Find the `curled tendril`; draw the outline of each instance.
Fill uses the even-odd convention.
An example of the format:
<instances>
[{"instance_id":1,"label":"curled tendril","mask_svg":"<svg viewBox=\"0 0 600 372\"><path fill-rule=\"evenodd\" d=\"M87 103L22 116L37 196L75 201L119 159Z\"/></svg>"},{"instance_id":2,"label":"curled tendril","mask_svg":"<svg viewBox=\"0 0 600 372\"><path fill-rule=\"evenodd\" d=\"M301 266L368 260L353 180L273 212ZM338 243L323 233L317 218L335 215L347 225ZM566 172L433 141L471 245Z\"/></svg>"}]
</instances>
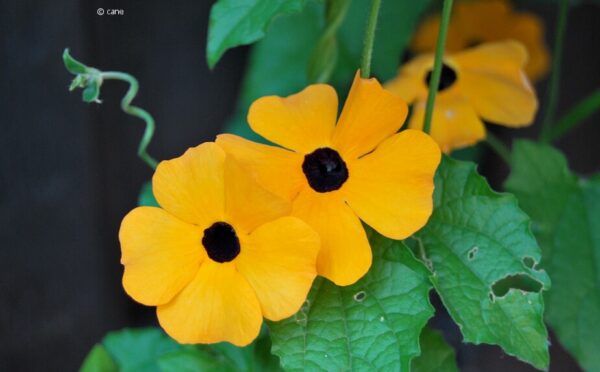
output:
<instances>
[{"instance_id":1,"label":"curled tendril","mask_svg":"<svg viewBox=\"0 0 600 372\"><path fill-rule=\"evenodd\" d=\"M125 113L139 118L145 121L146 127L138 148L138 156L148 165L154 170L157 166L158 162L151 156L147 153L147 148L153 136L155 128L155 122L152 116L146 111L131 104L139 89L139 83L134 77L126 73L109 71L105 72L87 66L76 60L69 54L69 50L66 48L63 54L63 59L66 69L71 73L76 75L69 88L71 91L79 88L83 88L82 99L86 102L92 102L101 103L99 98L101 85L106 80L120 80L129 83L129 88L125 95L121 101L121 108Z\"/></svg>"}]
</instances>

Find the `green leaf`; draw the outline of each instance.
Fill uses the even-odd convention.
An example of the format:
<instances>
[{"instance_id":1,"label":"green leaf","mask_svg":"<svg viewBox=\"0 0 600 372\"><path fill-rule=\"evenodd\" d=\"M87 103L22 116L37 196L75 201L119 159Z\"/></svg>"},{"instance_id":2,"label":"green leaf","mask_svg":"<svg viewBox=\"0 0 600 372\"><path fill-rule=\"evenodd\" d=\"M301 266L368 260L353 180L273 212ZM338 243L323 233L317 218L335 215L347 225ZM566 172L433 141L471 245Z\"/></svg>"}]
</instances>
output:
<instances>
[{"instance_id":1,"label":"green leaf","mask_svg":"<svg viewBox=\"0 0 600 372\"><path fill-rule=\"evenodd\" d=\"M543 322L543 294L536 292L527 292L520 288L511 288L502 296L493 291L494 284L506 278L520 274L535 280L545 289L549 289L549 279L545 272L531 268L531 262L540 262L541 253L530 229L530 218L518 208L516 198L512 195L495 193L476 171L475 164L453 160L445 156L435 176L434 211L426 227L417 236L431 269L434 285L450 314L461 329L465 341L477 344L484 343L499 345L508 353L541 369L547 368L549 362L547 332Z\"/></svg>"},{"instance_id":2,"label":"green leaf","mask_svg":"<svg viewBox=\"0 0 600 372\"><path fill-rule=\"evenodd\" d=\"M161 356L158 361L159 366L162 372L172 372L187 371L191 372L200 371L228 372L249 371L259 371L263 372L276 371L280 371L277 358L270 355L270 360L265 360L261 357L257 356L256 343L244 348L240 348L227 343L221 343L212 345L200 345L192 347L182 348L181 350Z\"/></svg>"},{"instance_id":3,"label":"green leaf","mask_svg":"<svg viewBox=\"0 0 600 372\"><path fill-rule=\"evenodd\" d=\"M141 206L146 206L159 207L159 205L153 194L152 185L152 181L147 181L149 182L144 183L140 191L138 198L138 205Z\"/></svg>"},{"instance_id":4,"label":"green leaf","mask_svg":"<svg viewBox=\"0 0 600 372\"><path fill-rule=\"evenodd\" d=\"M168 353L181 350L183 347L167 336L160 330L156 328L146 328L142 329L125 329L107 334L102 343L115 362L118 366L120 371L160 371L158 363L158 358Z\"/></svg>"},{"instance_id":5,"label":"green leaf","mask_svg":"<svg viewBox=\"0 0 600 372\"><path fill-rule=\"evenodd\" d=\"M423 329L420 338L420 342L421 354L411 362L411 372L436 372L440 371L447 372L459 372L458 368L456 364L456 359L454 350L451 346L447 344L440 332L427 327Z\"/></svg>"},{"instance_id":6,"label":"green leaf","mask_svg":"<svg viewBox=\"0 0 600 372\"><path fill-rule=\"evenodd\" d=\"M64 50L63 55L63 60L65 67L70 73L75 74L83 74L88 72L88 67L82 63L78 61L71 56L68 48Z\"/></svg>"},{"instance_id":7,"label":"green leaf","mask_svg":"<svg viewBox=\"0 0 600 372\"><path fill-rule=\"evenodd\" d=\"M101 344L96 344L92 349L85 359L81 368L80 367L80 372L115 372L119 371L118 367L113 360L110 355L106 350Z\"/></svg>"},{"instance_id":8,"label":"green leaf","mask_svg":"<svg viewBox=\"0 0 600 372\"><path fill-rule=\"evenodd\" d=\"M81 372L109 371L158 371L162 372L195 371L213 371L217 372L228 371L234 372L241 371L260 371L271 372L280 371L278 358L269 353L270 342L264 333L252 344L244 348L239 348L227 343L223 343L211 345L181 345L170 338L158 328L145 328L141 329L126 329L109 333L103 340L101 344L95 346L85 360Z\"/></svg>"},{"instance_id":9,"label":"green leaf","mask_svg":"<svg viewBox=\"0 0 600 372\"><path fill-rule=\"evenodd\" d=\"M242 92L239 100L237 114L225 125L225 132L234 133L255 141L265 141L252 131L247 123L246 118L250 104L259 97L270 95L288 95L300 91L308 84L307 71L311 52L319 37L322 23L324 22L324 11L322 5L310 1L301 13L278 18L273 23L267 36L254 46L249 58L249 63L242 87Z\"/></svg>"},{"instance_id":10,"label":"green leaf","mask_svg":"<svg viewBox=\"0 0 600 372\"><path fill-rule=\"evenodd\" d=\"M258 367L254 370L267 372L269 371L278 372L283 370L280 364L280 359L275 355L271 353L272 344L270 335L266 332L263 337L259 337L259 338L254 344L254 354L255 360L254 364ZM266 325L264 329L267 330Z\"/></svg>"},{"instance_id":11,"label":"green leaf","mask_svg":"<svg viewBox=\"0 0 600 372\"><path fill-rule=\"evenodd\" d=\"M600 356L598 349L600 342L600 178L596 175L587 180L575 176L569 169L564 155L550 146L526 141L517 141L514 146L512 162L512 173L504 186L518 197L521 206L531 216L534 223L534 231L543 251L543 265L553 280L553 289L544 295L547 305L546 320L555 332L562 345L573 355L584 369L598 371L600 367Z\"/></svg>"},{"instance_id":12,"label":"green leaf","mask_svg":"<svg viewBox=\"0 0 600 372\"><path fill-rule=\"evenodd\" d=\"M162 372L197 371L231 372L248 371L275 372L281 371L278 358L270 354L270 342L266 334L262 334L254 343L249 346L242 348L237 347L227 343L222 343L211 345L201 345L190 347L182 347L181 350L163 355L159 358L158 363ZM266 344L269 349L263 350Z\"/></svg>"},{"instance_id":13,"label":"green leaf","mask_svg":"<svg viewBox=\"0 0 600 372\"><path fill-rule=\"evenodd\" d=\"M270 23L277 15L294 13L301 11L304 5L304 0L218 0L213 6L210 13L207 48L207 61L212 69L227 49L241 45L250 44L264 37L266 30Z\"/></svg>"},{"instance_id":14,"label":"green leaf","mask_svg":"<svg viewBox=\"0 0 600 372\"><path fill-rule=\"evenodd\" d=\"M209 354L193 348L188 348L168 353L159 357L157 361L160 371L165 372L184 372L207 371L234 371L221 359L219 359Z\"/></svg>"},{"instance_id":15,"label":"green leaf","mask_svg":"<svg viewBox=\"0 0 600 372\"><path fill-rule=\"evenodd\" d=\"M94 102L99 102L100 88L100 81L95 79L88 79L85 87L82 93L82 100L89 103Z\"/></svg>"},{"instance_id":16,"label":"green leaf","mask_svg":"<svg viewBox=\"0 0 600 372\"><path fill-rule=\"evenodd\" d=\"M76 75L76 76L71 83L69 89L71 91L79 87L84 88L82 95L83 100L86 102L95 102L100 103L99 97L100 91L100 87L102 83L102 79L99 74L99 71L93 68L87 66L78 61L71 56L68 49L65 49L63 53L63 61L66 69L71 73Z\"/></svg>"},{"instance_id":17,"label":"green leaf","mask_svg":"<svg viewBox=\"0 0 600 372\"><path fill-rule=\"evenodd\" d=\"M408 248L402 243L373 234L371 241L374 258L373 264L368 274L358 282L348 287L339 287L321 277L316 280L304 306L297 314L283 321L269 323L273 344L272 352L280 357L282 366L285 370L380 370L384 369L408 371L411 359L419 354L419 333L434 312L428 297L431 286L426 268L414 258Z\"/></svg>"}]
</instances>

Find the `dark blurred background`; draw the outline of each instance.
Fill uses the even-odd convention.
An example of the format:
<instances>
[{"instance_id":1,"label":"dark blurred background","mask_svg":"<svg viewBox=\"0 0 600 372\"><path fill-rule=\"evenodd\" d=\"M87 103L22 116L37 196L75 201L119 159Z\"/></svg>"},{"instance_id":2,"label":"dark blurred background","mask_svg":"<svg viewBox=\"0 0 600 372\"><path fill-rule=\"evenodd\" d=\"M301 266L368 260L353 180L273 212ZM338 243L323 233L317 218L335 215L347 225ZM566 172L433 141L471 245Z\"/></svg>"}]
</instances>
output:
<instances>
[{"instance_id":1,"label":"dark blurred background","mask_svg":"<svg viewBox=\"0 0 600 372\"><path fill-rule=\"evenodd\" d=\"M109 331L125 327L155 324L154 310L136 304L124 294L120 282L122 271L117 235L121 218L135 206L141 185L151 177L151 170L136 157L136 148L143 130L143 122L120 112L119 102L126 89L125 83L107 82L101 92L102 105L81 103L80 92L68 93L71 77L62 66L61 53L68 46L75 58L101 69L126 71L137 77L142 87L134 103L150 111L158 123L150 151L158 159L174 158L190 147L214 138L233 112L245 66L248 48L230 50L212 72L207 67L204 53L209 11L212 1L152 1L66 0L60 1L0 0L0 253L0 371L76 370L90 348ZM600 6L582 5L572 9L569 20L559 111L563 111L600 85ZM533 368L504 355L498 347L462 345L459 333L440 308L433 325L446 330L446 338L457 347L459 364L464 371L529 371ZM600 170L600 118L598 114L558 144L568 155L573 169L584 174ZM481 170L498 190L507 172L506 166L485 148ZM554 342L551 348L553 371L577 371L575 362ZM525 7L543 16L547 24L547 40L554 38L554 5L541 1ZM502 138L535 136L538 127L521 130L495 130ZM98 7L124 9L124 16L97 16ZM546 83L537 85L542 92Z\"/></svg>"}]
</instances>

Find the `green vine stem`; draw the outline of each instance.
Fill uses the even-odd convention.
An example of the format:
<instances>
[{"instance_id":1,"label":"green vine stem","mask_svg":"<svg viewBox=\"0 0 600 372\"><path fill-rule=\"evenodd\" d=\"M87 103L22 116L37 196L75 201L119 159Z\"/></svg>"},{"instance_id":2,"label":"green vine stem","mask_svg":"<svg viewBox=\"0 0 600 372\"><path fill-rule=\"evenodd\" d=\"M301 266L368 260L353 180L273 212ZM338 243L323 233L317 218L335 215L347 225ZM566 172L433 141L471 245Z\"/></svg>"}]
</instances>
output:
<instances>
[{"instance_id":1,"label":"green vine stem","mask_svg":"<svg viewBox=\"0 0 600 372\"><path fill-rule=\"evenodd\" d=\"M557 123L544 133L540 140L547 143L557 140L565 134L579 125L587 118L600 109L600 89L598 89L578 103L575 107L571 108Z\"/></svg>"},{"instance_id":2,"label":"green vine stem","mask_svg":"<svg viewBox=\"0 0 600 372\"><path fill-rule=\"evenodd\" d=\"M555 38L552 63L552 73L551 75L546 103L547 105L544 114L542 124L542 129L540 135L540 139L547 137L556 113L556 107L558 102L560 85L560 80L562 57L564 46L564 41L567 27L568 9L568 0L560 0L558 7L557 33Z\"/></svg>"},{"instance_id":3,"label":"green vine stem","mask_svg":"<svg viewBox=\"0 0 600 372\"><path fill-rule=\"evenodd\" d=\"M487 132L486 137L485 143L501 158L508 164L512 163L511 162L511 152L507 146L503 142L490 132Z\"/></svg>"},{"instance_id":4,"label":"green vine stem","mask_svg":"<svg viewBox=\"0 0 600 372\"><path fill-rule=\"evenodd\" d=\"M429 86L423 127L423 131L428 134L431 132L431 123L436 96L440 80L447 33L450 20L453 0L444 0L441 18L440 28L439 30L433 68Z\"/></svg>"},{"instance_id":5,"label":"green vine stem","mask_svg":"<svg viewBox=\"0 0 600 372\"><path fill-rule=\"evenodd\" d=\"M68 49L64 50L63 59L66 69L70 72L76 75L70 86L71 91L77 88L83 88L83 93L82 97L85 102L91 102L102 103L99 99L100 90L102 83L106 80L119 80L129 83L129 88L125 95L121 101L121 109L126 113L144 120L146 124L145 130L139 145L137 154L145 163L153 169L156 169L158 162L151 156L147 153L147 148L154 134L155 128L155 122L152 116L146 111L138 107L131 105L131 103L137 94L139 89L139 83L134 77L126 73L109 71L103 72L99 70L85 65L70 56Z\"/></svg>"},{"instance_id":6,"label":"green vine stem","mask_svg":"<svg viewBox=\"0 0 600 372\"><path fill-rule=\"evenodd\" d=\"M361 64L361 77L366 79L370 77L371 64L373 47L375 36L377 23L381 4L381 0L371 0L371 8L365 33Z\"/></svg>"},{"instance_id":7,"label":"green vine stem","mask_svg":"<svg viewBox=\"0 0 600 372\"><path fill-rule=\"evenodd\" d=\"M326 24L323 32L316 46L313 51L309 62L308 73L308 80L312 83L324 83L329 81L337 63L338 55L338 45L336 35L338 30L346 16L351 0L328 0L326 3Z\"/></svg>"}]
</instances>

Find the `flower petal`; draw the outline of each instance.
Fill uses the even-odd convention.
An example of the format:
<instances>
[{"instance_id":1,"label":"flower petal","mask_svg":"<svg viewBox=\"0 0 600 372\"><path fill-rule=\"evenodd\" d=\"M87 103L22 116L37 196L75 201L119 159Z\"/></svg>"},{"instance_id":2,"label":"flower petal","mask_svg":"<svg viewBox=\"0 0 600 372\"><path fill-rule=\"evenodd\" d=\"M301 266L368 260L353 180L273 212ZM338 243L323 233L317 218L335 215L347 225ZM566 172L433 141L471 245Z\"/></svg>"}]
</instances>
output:
<instances>
[{"instance_id":1,"label":"flower petal","mask_svg":"<svg viewBox=\"0 0 600 372\"><path fill-rule=\"evenodd\" d=\"M457 2L453 10L452 19L448 28L446 43L446 52L458 52L466 48L485 42L495 42L509 39L513 39L523 43L530 55L530 59L525 67L526 72L531 80L537 81L547 72L549 65L549 54L544 39L544 28L542 20L536 15L532 13L514 11L509 1L503 0L489 0L485 1L465 1ZM438 34L440 21L440 14L435 14L424 20L416 31L410 49L415 52L421 53L434 51Z\"/></svg>"},{"instance_id":2,"label":"flower petal","mask_svg":"<svg viewBox=\"0 0 600 372\"><path fill-rule=\"evenodd\" d=\"M361 78L359 72L357 72L334 133L333 140L334 147L339 150L347 160L360 157L374 149L379 143L399 130L403 124L408 112L407 104L403 99L384 89L375 78L367 79Z\"/></svg>"},{"instance_id":3,"label":"flower petal","mask_svg":"<svg viewBox=\"0 0 600 372\"><path fill-rule=\"evenodd\" d=\"M486 120L498 124L514 127L524 126L532 123L538 106L537 98L523 70L527 57L526 51L520 43L511 41L502 43L486 44L455 56L454 58L461 67L459 78L462 91L472 104L477 112Z\"/></svg>"},{"instance_id":4,"label":"flower petal","mask_svg":"<svg viewBox=\"0 0 600 372\"><path fill-rule=\"evenodd\" d=\"M372 253L365 231L359 219L340 197L339 193L327 193L323 194L317 193L307 188L299 194L294 203L292 214L300 218L316 230L321 239L321 248L318 255L317 266L318 273L337 284L342 286L352 284L365 275L371 265Z\"/></svg>"},{"instance_id":5,"label":"flower petal","mask_svg":"<svg viewBox=\"0 0 600 372\"><path fill-rule=\"evenodd\" d=\"M305 300L316 274L316 260L320 245L319 235L306 224L296 217L284 217L258 227L243 243L242 249L236 264L238 269L250 284L255 291L262 308L262 312L266 318L275 321L286 318L297 312Z\"/></svg>"},{"instance_id":6,"label":"flower petal","mask_svg":"<svg viewBox=\"0 0 600 372\"><path fill-rule=\"evenodd\" d=\"M237 227L241 227L247 233L251 232L258 226L282 216L287 215L291 212L291 203L271 193L259 185L232 157L228 157L225 161L225 213Z\"/></svg>"},{"instance_id":7,"label":"flower petal","mask_svg":"<svg viewBox=\"0 0 600 372\"><path fill-rule=\"evenodd\" d=\"M509 2L504 0L487 0L485 1L466 1L457 2L451 22L455 24L459 29L464 42L461 48L454 49L453 51L459 51L474 44L479 43L506 39L506 35L511 21L511 6Z\"/></svg>"},{"instance_id":8,"label":"flower petal","mask_svg":"<svg viewBox=\"0 0 600 372\"><path fill-rule=\"evenodd\" d=\"M457 94L440 94L436 100L432 118L431 129L431 136L437 142L444 153L449 153L454 149L456 149L474 144L485 138L485 127L467 100L463 97ZM420 102L413 106L413 111L409 125L409 128L422 130L423 126L425 106L425 102Z\"/></svg>"},{"instance_id":9,"label":"flower petal","mask_svg":"<svg viewBox=\"0 0 600 372\"><path fill-rule=\"evenodd\" d=\"M351 164L350 169L351 176L348 180L343 192L349 205L361 219L384 236L394 239L405 239L424 226L432 212L433 205L434 175L441 158L440 149L432 138L420 131L408 129L392 136L380 145L376 150Z\"/></svg>"},{"instance_id":10,"label":"flower petal","mask_svg":"<svg viewBox=\"0 0 600 372\"><path fill-rule=\"evenodd\" d=\"M260 305L252 288L235 267L234 263L217 263L211 260L206 260L201 266L196 276L186 288L170 302L157 308L158 320L165 331L173 338L180 343L214 343L226 341L238 346L244 346L250 343L258 336L262 322Z\"/></svg>"},{"instance_id":11,"label":"flower petal","mask_svg":"<svg viewBox=\"0 0 600 372\"><path fill-rule=\"evenodd\" d=\"M426 75L433 65L433 55L422 55L413 59L402 67L401 68L398 76L385 84L385 89L386 89L405 100L406 102L411 103L417 99L426 97L428 89L426 82Z\"/></svg>"},{"instance_id":12,"label":"flower petal","mask_svg":"<svg viewBox=\"0 0 600 372\"><path fill-rule=\"evenodd\" d=\"M524 66L528 58L527 51L520 42L510 40L509 41L493 42L482 44L451 56L460 66L459 74L464 70L486 73L495 73L502 71L508 70L512 71L516 66L520 67Z\"/></svg>"},{"instance_id":13,"label":"flower petal","mask_svg":"<svg viewBox=\"0 0 600 372\"><path fill-rule=\"evenodd\" d=\"M419 26L412 39L410 46L411 51L415 53L424 53L433 52L435 49L438 36L441 17L440 14L434 14L425 19ZM460 22L456 22L457 15L453 14L451 21L448 27L445 47L446 51L450 52L463 49L466 43L460 29ZM456 8L460 5L456 4Z\"/></svg>"},{"instance_id":14,"label":"flower petal","mask_svg":"<svg viewBox=\"0 0 600 372\"><path fill-rule=\"evenodd\" d=\"M160 305L169 301L193 278L206 254L201 242L203 231L198 227L179 220L160 208L148 207L138 207L130 212L123 220L120 228L119 237L122 253L121 263L125 266L123 285L127 293L137 301L146 305Z\"/></svg>"},{"instance_id":15,"label":"flower petal","mask_svg":"<svg viewBox=\"0 0 600 372\"><path fill-rule=\"evenodd\" d=\"M338 107L337 94L331 86L323 84L317 84L309 86L299 93L284 98L277 96L269 96L258 99L251 105L248 115L248 122L253 130L270 141L289 149L308 154L318 147L328 147L335 124Z\"/></svg>"},{"instance_id":16,"label":"flower petal","mask_svg":"<svg viewBox=\"0 0 600 372\"><path fill-rule=\"evenodd\" d=\"M307 184L302 171L303 156L299 154L277 147L256 143L235 135L227 134L218 135L216 142L248 172L252 174L261 186L273 193L291 201L298 193L303 184Z\"/></svg>"},{"instance_id":17,"label":"flower petal","mask_svg":"<svg viewBox=\"0 0 600 372\"><path fill-rule=\"evenodd\" d=\"M550 66L550 54L544 40L544 25L542 20L537 15L530 13L523 13L514 16L513 25L511 29L511 35L514 39L523 43L526 48L529 55L529 60L525 66L525 70L527 74L532 81L537 81L547 73Z\"/></svg>"},{"instance_id":18,"label":"flower petal","mask_svg":"<svg viewBox=\"0 0 600 372\"><path fill-rule=\"evenodd\" d=\"M213 222L224 219L224 199L223 166L225 155L224 151L214 143L204 143L196 147L188 149L182 157L160 162L153 177L153 192L160 206L173 215L187 222L203 226L210 226Z\"/></svg>"}]
</instances>

